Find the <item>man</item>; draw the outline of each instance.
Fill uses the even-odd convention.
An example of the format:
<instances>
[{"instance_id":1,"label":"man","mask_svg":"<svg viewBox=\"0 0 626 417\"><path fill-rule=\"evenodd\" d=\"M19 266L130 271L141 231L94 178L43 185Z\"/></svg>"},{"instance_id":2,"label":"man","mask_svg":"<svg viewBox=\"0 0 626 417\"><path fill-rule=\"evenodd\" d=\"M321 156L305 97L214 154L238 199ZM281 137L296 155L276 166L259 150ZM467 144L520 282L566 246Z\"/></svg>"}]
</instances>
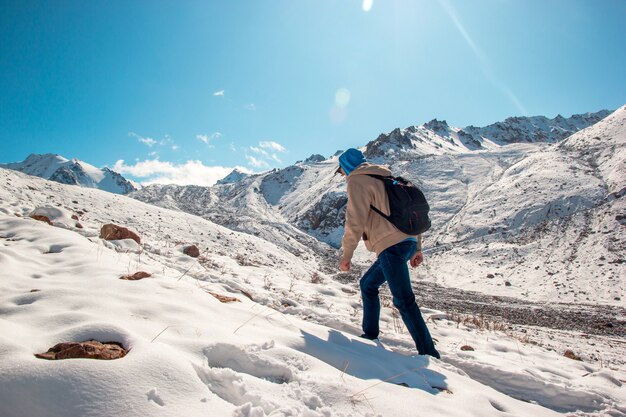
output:
<instances>
[{"instance_id":1,"label":"man","mask_svg":"<svg viewBox=\"0 0 626 417\"><path fill-rule=\"evenodd\" d=\"M360 280L360 285L363 303L363 337L369 339L377 339L379 334L380 301L379 296L379 287L387 281L393 297L393 302L400 312L401 316L415 343L419 354L441 358L435 347L412 290L407 262L414 268L422 263L421 236L410 236L398 230L393 224L371 209L370 204L386 214L390 212L388 199L383 182L367 175L391 176L391 172L385 167L367 162L361 151L351 148L340 155L338 172L346 177L348 199L340 265L340 271L350 271L352 255L362 237L368 250L376 253L378 258Z\"/></svg>"}]
</instances>

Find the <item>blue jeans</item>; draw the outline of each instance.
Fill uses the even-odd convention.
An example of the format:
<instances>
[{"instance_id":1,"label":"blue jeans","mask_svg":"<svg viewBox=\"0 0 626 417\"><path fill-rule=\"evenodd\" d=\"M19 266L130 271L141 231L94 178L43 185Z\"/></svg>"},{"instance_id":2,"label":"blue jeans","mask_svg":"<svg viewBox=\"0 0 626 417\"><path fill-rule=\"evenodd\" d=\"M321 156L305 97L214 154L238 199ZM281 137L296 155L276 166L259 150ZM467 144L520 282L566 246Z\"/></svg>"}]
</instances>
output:
<instances>
[{"instance_id":1,"label":"blue jeans","mask_svg":"<svg viewBox=\"0 0 626 417\"><path fill-rule=\"evenodd\" d=\"M417 303L411 286L409 272L407 263L416 251L418 244L414 241L407 240L392 246L383 251L375 262L364 275L360 281L360 285L363 303L363 325L364 337L374 339L379 336L379 324L380 310L379 287L386 281L393 297L393 303L399 311L404 322L415 343L420 355L429 355L440 359L440 356L434 345L430 334Z\"/></svg>"}]
</instances>

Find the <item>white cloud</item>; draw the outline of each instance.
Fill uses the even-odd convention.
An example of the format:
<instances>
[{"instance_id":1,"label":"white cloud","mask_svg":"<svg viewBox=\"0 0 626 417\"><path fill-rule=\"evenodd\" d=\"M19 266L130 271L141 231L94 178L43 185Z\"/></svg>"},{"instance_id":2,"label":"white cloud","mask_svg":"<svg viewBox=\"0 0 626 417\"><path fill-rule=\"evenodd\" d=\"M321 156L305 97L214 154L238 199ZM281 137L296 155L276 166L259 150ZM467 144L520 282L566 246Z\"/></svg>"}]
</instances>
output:
<instances>
[{"instance_id":1,"label":"white cloud","mask_svg":"<svg viewBox=\"0 0 626 417\"><path fill-rule=\"evenodd\" d=\"M252 111L255 111L256 109L256 105L254 103L250 103L245 106L245 109Z\"/></svg>"},{"instance_id":2,"label":"white cloud","mask_svg":"<svg viewBox=\"0 0 626 417\"><path fill-rule=\"evenodd\" d=\"M139 142L140 142L150 147L154 146L157 142L157 141L149 137L144 137L133 132L129 132L129 136L137 138Z\"/></svg>"},{"instance_id":3,"label":"white cloud","mask_svg":"<svg viewBox=\"0 0 626 417\"><path fill-rule=\"evenodd\" d=\"M210 146L210 147L214 147L211 143L211 141L218 139L223 135L219 132L215 132L210 135L202 134L197 134L196 137L197 139Z\"/></svg>"},{"instance_id":4,"label":"white cloud","mask_svg":"<svg viewBox=\"0 0 626 417\"><path fill-rule=\"evenodd\" d=\"M234 152L237 152L237 149L234 143L235 142L231 142L229 145L229 149Z\"/></svg>"},{"instance_id":5,"label":"white cloud","mask_svg":"<svg viewBox=\"0 0 626 417\"><path fill-rule=\"evenodd\" d=\"M182 164L177 164L156 159L151 160L138 161L133 165L128 165L122 160L118 160L115 164L112 169L121 174L128 174L139 179L142 185L159 184L194 185L209 186L213 185L219 180L223 178L234 169L230 167L214 166L206 166L201 161L193 160L189 160ZM243 171L248 171L242 167L237 167Z\"/></svg>"},{"instance_id":6,"label":"white cloud","mask_svg":"<svg viewBox=\"0 0 626 417\"><path fill-rule=\"evenodd\" d=\"M214 91L213 96L224 96L225 90L220 90L215 92Z\"/></svg>"},{"instance_id":7,"label":"white cloud","mask_svg":"<svg viewBox=\"0 0 626 417\"><path fill-rule=\"evenodd\" d=\"M252 145L249 149L253 152L266 158L269 158L269 156L268 152L258 147L254 147Z\"/></svg>"},{"instance_id":8,"label":"white cloud","mask_svg":"<svg viewBox=\"0 0 626 417\"><path fill-rule=\"evenodd\" d=\"M164 138L159 141L149 137L145 137L138 134L134 132L129 132L128 136L134 137L140 142L146 145L151 148L156 145L162 146L170 146L171 144L171 149L175 151L181 147L179 145L175 144L170 135L168 134L165 135ZM148 155L152 156L156 155L156 152L152 152Z\"/></svg>"},{"instance_id":9,"label":"white cloud","mask_svg":"<svg viewBox=\"0 0 626 417\"><path fill-rule=\"evenodd\" d=\"M160 146L165 146L174 143L170 136L171 135L166 134L164 137L159 143Z\"/></svg>"},{"instance_id":10,"label":"white cloud","mask_svg":"<svg viewBox=\"0 0 626 417\"><path fill-rule=\"evenodd\" d=\"M265 161L254 157L255 156L246 155L246 159L247 159L250 166L257 168L268 168L269 164Z\"/></svg>"},{"instance_id":11,"label":"white cloud","mask_svg":"<svg viewBox=\"0 0 626 417\"><path fill-rule=\"evenodd\" d=\"M286 148L280 144L274 141L262 141L256 146L251 146L247 149L258 156L252 156L246 155L249 165L258 168L265 168L270 167L270 163L274 162L282 165L281 159L277 156L276 152L284 153L288 152Z\"/></svg>"},{"instance_id":12,"label":"white cloud","mask_svg":"<svg viewBox=\"0 0 626 417\"><path fill-rule=\"evenodd\" d=\"M280 144L276 142L272 141L262 141L258 143L260 147L265 149L269 149L280 152L287 152L287 149Z\"/></svg>"}]
</instances>

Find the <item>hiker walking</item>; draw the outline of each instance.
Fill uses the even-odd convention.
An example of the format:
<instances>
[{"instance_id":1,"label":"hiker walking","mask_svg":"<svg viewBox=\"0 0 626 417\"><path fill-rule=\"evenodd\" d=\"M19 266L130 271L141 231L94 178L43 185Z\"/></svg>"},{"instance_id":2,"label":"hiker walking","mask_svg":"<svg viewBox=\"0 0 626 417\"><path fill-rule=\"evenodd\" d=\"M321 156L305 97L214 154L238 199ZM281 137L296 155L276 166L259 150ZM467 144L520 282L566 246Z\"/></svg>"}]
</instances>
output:
<instances>
[{"instance_id":1,"label":"hiker walking","mask_svg":"<svg viewBox=\"0 0 626 417\"><path fill-rule=\"evenodd\" d=\"M340 271L350 271L352 255L362 237L366 248L377 254L377 259L360 280L360 285L363 303L362 337L369 339L377 339L379 335L379 325L380 309L379 288L384 282L388 283L393 299L393 303L399 311L404 322L415 343L419 354L441 358L435 347L412 290L407 262L414 268L423 262L421 247L421 235L412 236L401 231L382 215L390 215L390 203L383 179L391 177L391 171L383 166L367 162L361 151L351 148L340 155L338 172L346 177L348 199L340 264Z\"/></svg>"}]
</instances>

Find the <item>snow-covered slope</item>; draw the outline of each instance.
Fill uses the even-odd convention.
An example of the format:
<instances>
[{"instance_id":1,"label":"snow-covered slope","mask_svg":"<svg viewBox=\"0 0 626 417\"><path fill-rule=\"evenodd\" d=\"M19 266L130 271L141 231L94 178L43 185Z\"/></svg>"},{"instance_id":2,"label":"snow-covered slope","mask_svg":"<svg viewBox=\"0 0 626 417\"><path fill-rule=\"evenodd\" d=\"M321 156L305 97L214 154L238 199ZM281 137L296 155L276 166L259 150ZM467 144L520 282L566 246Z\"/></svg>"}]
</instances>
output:
<instances>
[{"instance_id":1,"label":"snow-covered slope","mask_svg":"<svg viewBox=\"0 0 626 417\"><path fill-rule=\"evenodd\" d=\"M614 199L624 187L623 127L626 117L623 107L598 123L581 131L561 144L531 143L523 138L517 143L502 145L484 137L474 146L459 136L460 129L450 128L445 122L437 121L383 135L366 146L365 153L371 160L390 164L394 172L412 180L423 188L432 208L433 227L425 238L433 268L421 278L454 287L458 286L491 294L508 295L543 301L589 302L624 305L626 278L620 271L626 255L615 247L626 246L623 224L623 201ZM240 181L208 188L160 186L149 187L133 194L134 198L199 215L237 230L271 238L285 249L294 239L314 248L317 242L301 237L303 232L335 247L340 246L346 200L345 184L340 176L333 175L337 165L337 156L324 160L308 160L283 169L246 177ZM575 130L605 114L601 112L593 115L575 116L560 124ZM529 118L524 125L529 129L542 118ZM579 250L582 242L594 250ZM595 285L600 280L607 285Z\"/></svg>"},{"instance_id":2,"label":"snow-covered slope","mask_svg":"<svg viewBox=\"0 0 626 417\"><path fill-rule=\"evenodd\" d=\"M31 154L24 161L20 162L4 164L0 164L0 167L11 169L65 184L74 185L91 188L95 188L118 194L126 194L137 189L133 185L119 174L107 168L99 169L85 162L75 159L69 160L60 155L52 154Z\"/></svg>"},{"instance_id":3,"label":"snow-covered slope","mask_svg":"<svg viewBox=\"0 0 626 417\"><path fill-rule=\"evenodd\" d=\"M578 334L570 333L558 348L544 349L543 343L552 343L554 333L548 333L538 346L512 332L423 308L443 361L416 356L412 343L385 295L381 317L382 339L378 343L358 338L361 306L354 276L321 272L318 258L294 254L271 241L223 227L193 215L150 205L124 196L52 182L0 168L0 415L13 417L50 416L228 416L247 417L280 416L332 417L363 416L433 416L625 416L623 355L612 347L611 339L589 338L616 370L588 360ZM60 342L91 340L118 342L130 350L125 358L112 361L85 360L45 361L33 356ZM131 240L105 241L97 237L101 225L111 222L128 227L140 235L141 245ZM38 207L40 213L57 213L52 226L26 217ZM119 276L145 270L154 275L140 281L119 280ZM182 247L194 243L201 249L199 259L183 255ZM566 347L585 357L585 363L562 356ZM221 303L210 293L237 298L239 302Z\"/></svg>"},{"instance_id":4,"label":"snow-covered slope","mask_svg":"<svg viewBox=\"0 0 626 417\"><path fill-rule=\"evenodd\" d=\"M217 184L226 184L238 182L248 176L249 174L245 173L238 169L236 167L232 172L222 179L217 182Z\"/></svg>"},{"instance_id":5,"label":"snow-covered slope","mask_svg":"<svg viewBox=\"0 0 626 417\"><path fill-rule=\"evenodd\" d=\"M561 144L540 149L510 164L492 164L496 167L492 173L484 172L482 186L468 180L467 191L460 194L462 204L447 217L440 218L442 227L435 227L428 240L441 245L441 251L434 255L430 279L452 285L489 292L550 301L567 301L624 305L626 282L624 267L626 260L626 230L623 219L626 211L626 203L623 198L626 181L626 108L622 107L602 121L572 136ZM455 196L454 186L440 194Z\"/></svg>"}]
</instances>

